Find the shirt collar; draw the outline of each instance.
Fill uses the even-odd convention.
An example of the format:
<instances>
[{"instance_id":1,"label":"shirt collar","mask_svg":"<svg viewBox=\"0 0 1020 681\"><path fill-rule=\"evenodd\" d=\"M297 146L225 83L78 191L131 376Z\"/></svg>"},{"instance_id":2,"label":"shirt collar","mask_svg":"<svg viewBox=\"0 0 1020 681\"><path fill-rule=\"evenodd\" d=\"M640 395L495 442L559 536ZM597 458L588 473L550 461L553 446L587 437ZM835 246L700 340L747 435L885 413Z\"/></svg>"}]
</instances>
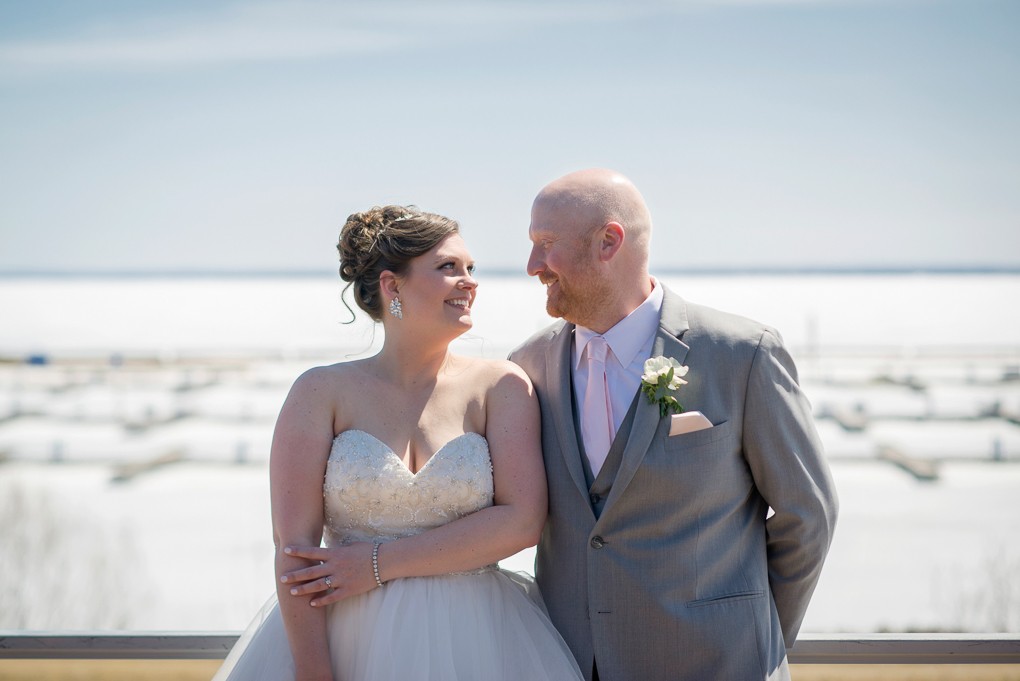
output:
<instances>
[{"instance_id":1,"label":"shirt collar","mask_svg":"<svg viewBox=\"0 0 1020 681\"><path fill-rule=\"evenodd\" d=\"M653 335L658 327L663 299L663 288L653 276L652 281L653 287L651 293L642 303L623 319L603 334L613 354L622 366L628 366L645 345L649 337ZM576 326L575 331L574 359L576 368L580 362L584 348L592 337L599 334L583 326Z\"/></svg>"}]
</instances>

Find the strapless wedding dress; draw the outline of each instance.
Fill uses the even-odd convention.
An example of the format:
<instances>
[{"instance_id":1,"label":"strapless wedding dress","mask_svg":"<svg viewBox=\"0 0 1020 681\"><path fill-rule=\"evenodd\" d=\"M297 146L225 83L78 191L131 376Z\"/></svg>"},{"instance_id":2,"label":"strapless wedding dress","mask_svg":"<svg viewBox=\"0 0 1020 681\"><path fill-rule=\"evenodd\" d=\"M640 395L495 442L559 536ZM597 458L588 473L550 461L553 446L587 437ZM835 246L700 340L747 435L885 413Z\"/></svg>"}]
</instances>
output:
<instances>
[{"instance_id":1,"label":"strapless wedding dress","mask_svg":"<svg viewBox=\"0 0 1020 681\"><path fill-rule=\"evenodd\" d=\"M383 587L326 607L328 639L335 681L562 681L582 678L571 653L548 619L532 579L491 566L468 572L431 577L392 580ZM415 475L381 440L360 430L345 431L334 439L324 478L325 543L335 545L363 541L390 541L434 528L493 504L493 482L487 440L476 432L462 435L443 446ZM235 646L213 681L279 681L293 679L293 663L278 605L273 597Z\"/></svg>"}]
</instances>

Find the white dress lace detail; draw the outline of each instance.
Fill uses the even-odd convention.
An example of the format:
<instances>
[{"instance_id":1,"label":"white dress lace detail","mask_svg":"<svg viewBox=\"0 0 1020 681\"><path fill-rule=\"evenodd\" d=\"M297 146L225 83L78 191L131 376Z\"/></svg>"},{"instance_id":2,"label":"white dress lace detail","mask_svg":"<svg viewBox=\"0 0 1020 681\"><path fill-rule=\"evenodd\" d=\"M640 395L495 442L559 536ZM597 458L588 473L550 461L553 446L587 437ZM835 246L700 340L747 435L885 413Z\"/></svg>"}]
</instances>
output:
<instances>
[{"instance_id":1,"label":"white dress lace detail","mask_svg":"<svg viewBox=\"0 0 1020 681\"><path fill-rule=\"evenodd\" d=\"M335 438L326 469L324 487L326 545L345 544L360 541L385 541L416 534L442 525L491 505L493 501L492 469L487 442L480 434L468 432L451 440L430 457L417 473L412 473L387 445L371 434L358 430L348 430Z\"/></svg>"},{"instance_id":2,"label":"white dress lace detail","mask_svg":"<svg viewBox=\"0 0 1020 681\"><path fill-rule=\"evenodd\" d=\"M327 607L327 636L335 681L564 681L582 679L573 656L546 616L536 584L529 577L489 567L473 571L431 577L390 580L385 586ZM463 433L439 449L417 473L412 473L387 445L367 432L351 429L335 437L326 468L323 487L326 545L367 541L391 541L433 529L493 504L492 466L486 439L477 433ZM234 647L213 681L292 681L295 671L280 612L274 596Z\"/></svg>"}]
</instances>

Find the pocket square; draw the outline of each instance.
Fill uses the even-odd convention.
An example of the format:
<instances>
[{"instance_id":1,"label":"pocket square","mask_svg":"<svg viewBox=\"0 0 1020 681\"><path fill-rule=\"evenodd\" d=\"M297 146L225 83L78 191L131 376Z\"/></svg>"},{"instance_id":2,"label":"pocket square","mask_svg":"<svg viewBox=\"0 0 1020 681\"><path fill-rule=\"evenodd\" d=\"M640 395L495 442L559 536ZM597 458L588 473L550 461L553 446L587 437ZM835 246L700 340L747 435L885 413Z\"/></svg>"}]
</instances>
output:
<instances>
[{"instance_id":1,"label":"pocket square","mask_svg":"<svg viewBox=\"0 0 1020 681\"><path fill-rule=\"evenodd\" d=\"M669 436L672 436L689 433L713 427L713 425L701 412L695 411L671 415Z\"/></svg>"}]
</instances>

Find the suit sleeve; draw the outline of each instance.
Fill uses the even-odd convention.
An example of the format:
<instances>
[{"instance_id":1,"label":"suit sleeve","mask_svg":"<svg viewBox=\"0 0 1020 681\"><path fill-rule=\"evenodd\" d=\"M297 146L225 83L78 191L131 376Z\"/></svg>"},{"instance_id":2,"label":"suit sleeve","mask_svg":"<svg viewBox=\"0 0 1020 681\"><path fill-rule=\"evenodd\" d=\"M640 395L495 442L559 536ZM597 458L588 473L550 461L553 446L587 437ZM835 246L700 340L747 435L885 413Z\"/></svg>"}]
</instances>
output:
<instances>
[{"instance_id":1,"label":"suit sleeve","mask_svg":"<svg viewBox=\"0 0 1020 681\"><path fill-rule=\"evenodd\" d=\"M799 385L793 361L776 333L766 330L761 336L749 373L744 412L743 446L757 489L775 513L766 521L767 553L770 586L777 609L787 648L793 645L821 571L832 537L838 511L837 496L814 424L810 406Z\"/></svg>"}]
</instances>

